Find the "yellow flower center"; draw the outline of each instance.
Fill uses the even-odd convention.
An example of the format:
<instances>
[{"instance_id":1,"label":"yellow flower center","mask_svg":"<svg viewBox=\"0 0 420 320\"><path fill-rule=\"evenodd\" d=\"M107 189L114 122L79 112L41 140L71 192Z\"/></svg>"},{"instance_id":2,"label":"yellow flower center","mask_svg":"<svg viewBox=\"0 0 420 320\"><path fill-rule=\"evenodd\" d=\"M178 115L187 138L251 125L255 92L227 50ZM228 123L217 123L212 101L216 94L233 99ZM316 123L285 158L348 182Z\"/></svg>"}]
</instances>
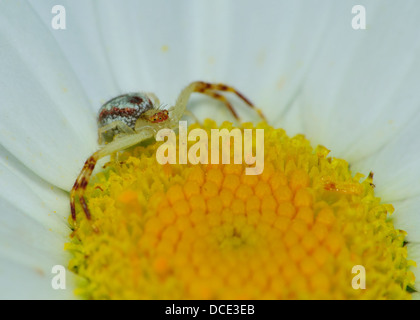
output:
<instances>
[{"instance_id":1,"label":"yellow flower center","mask_svg":"<svg viewBox=\"0 0 420 320\"><path fill-rule=\"evenodd\" d=\"M156 159L156 150L162 142L135 148L120 155L118 161L112 161L89 184L86 195L95 225L100 231L95 233L81 210L77 212L77 225L66 248L74 254L69 267L80 276L76 294L89 299L352 299L405 299L411 297L410 291L414 284L414 274L408 269L415 263L407 259L404 231L395 229L389 216L394 211L391 204L382 204L375 195L371 175L364 180L361 174L352 175L345 160L328 158L329 149L319 146L314 150L302 134L290 139L282 129L274 129L266 124L261 124L256 127L264 129L264 172L258 176L244 175L246 164L208 165L177 164L160 165ZM218 126L212 121L206 120L203 127L208 133ZM220 127L232 130L232 125L226 122ZM188 130L199 127L193 124ZM245 128L254 128L249 123Z\"/></svg>"}]
</instances>

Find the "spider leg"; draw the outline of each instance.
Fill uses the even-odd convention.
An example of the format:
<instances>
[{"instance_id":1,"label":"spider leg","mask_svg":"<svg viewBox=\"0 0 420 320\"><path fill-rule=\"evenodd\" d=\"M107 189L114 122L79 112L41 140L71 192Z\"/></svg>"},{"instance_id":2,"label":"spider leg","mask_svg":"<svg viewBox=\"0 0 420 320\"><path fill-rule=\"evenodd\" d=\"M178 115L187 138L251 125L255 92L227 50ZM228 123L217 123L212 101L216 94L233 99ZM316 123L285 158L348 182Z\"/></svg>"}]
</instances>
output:
<instances>
[{"instance_id":1,"label":"spider leg","mask_svg":"<svg viewBox=\"0 0 420 320\"><path fill-rule=\"evenodd\" d=\"M129 135L126 135L107 144L90 156L86 161L81 171L76 180L70 193L70 207L73 220L76 221L75 199L78 197L87 219L91 221L91 214L84 196L85 191L93 171L98 160L104 157L115 153L118 151L126 149L154 136L155 134L154 130L144 129Z\"/></svg>"},{"instance_id":2,"label":"spider leg","mask_svg":"<svg viewBox=\"0 0 420 320\"><path fill-rule=\"evenodd\" d=\"M178 110L175 110L174 116L179 120L185 112L188 100L191 93L196 92L204 94L212 97L224 103L228 109L239 122L241 120L232 106L225 97L214 91L218 91L229 92L233 93L243 101L247 105L251 108L255 110L262 119L266 121L266 117L264 115L261 110L257 109L250 100L237 90L230 86L223 84L215 84L199 81L195 81L197 82L193 82L182 91L177 101L176 105Z\"/></svg>"},{"instance_id":3,"label":"spider leg","mask_svg":"<svg viewBox=\"0 0 420 320\"><path fill-rule=\"evenodd\" d=\"M265 121L267 121L266 118L260 109L257 109L253 103L240 92L234 88L230 86L223 84L215 84L203 82L199 82L201 87L203 88L204 86L204 94L209 95L209 92L216 91L230 92L234 94L238 97L247 105L252 109L256 111L261 118ZM219 96L215 97L216 99L220 100L226 104L226 98L220 98ZM232 115L234 113L231 109Z\"/></svg>"},{"instance_id":4,"label":"spider leg","mask_svg":"<svg viewBox=\"0 0 420 320\"><path fill-rule=\"evenodd\" d=\"M237 113L230 103L227 99L227 98L220 94L216 92L208 90L200 92L224 103L227 108L232 114L235 118L236 120L240 121L240 119Z\"/></svg>"},{"instance_id":5,"label":"spider leg","mask_svg":"<svg viewBox=\"0 0 420 320\"><path fill-rule=\"evenodd\" d=\"M154 106L157 107L160 105L160 102L158 98L154 93L150 92L146 92L145 94L149 97L152 98Z\"/></svg>"},{"instance_id":6,"label":"spider leg","mask_svg":"<svg viewBox=\"0 0 420 320\"><path fill-rule=\"evenodd\" d=\"M84 193L86 188L88 184L92 173L99 158L98 155L99 150L87 159L85 163L83 168L78 176L70 193L70 200L71 214L74 221L76 221L75 202L76 196L78 197L81 204L85 213L87 219L89 220L91 219L91 215L84 198Z\"/></svg>"},{"instance_id":7,"label":"spider leg","mask_svg":"<svg viewBox=\"0 0 420 320\"><path fill-rule=\"evenodd\" d=\"M118 129L121 133L132 134L134 133L134 130L127 125L127 124L122 121L118 120L117 120L103 126L98 129L98 144L102 144L104 139L103 135L107 132L114 129Z\"/></svg>"}]
</instances>

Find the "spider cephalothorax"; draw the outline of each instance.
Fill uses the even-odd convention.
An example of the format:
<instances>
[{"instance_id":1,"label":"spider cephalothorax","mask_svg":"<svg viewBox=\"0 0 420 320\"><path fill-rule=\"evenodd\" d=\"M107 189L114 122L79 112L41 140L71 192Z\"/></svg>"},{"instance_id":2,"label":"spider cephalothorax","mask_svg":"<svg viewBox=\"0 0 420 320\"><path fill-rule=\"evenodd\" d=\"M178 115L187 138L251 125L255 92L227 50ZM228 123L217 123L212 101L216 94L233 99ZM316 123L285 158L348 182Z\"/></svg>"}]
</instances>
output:
<instances>
[{"instance_id":1,"label":"spider cephalothorax","mask_svg":"<svg viewBox=\"0 0 420 320\"><path fill-rule=\"evenodd\" d=\"M76 221L75 200L77 196L88 220L92 218L87 204L84 197L84 193L96 164L99 159L130 147L155 136L158 130L165 128L174 129L179 121L186 112L186 105L192 92L198 92L214 98L224 103L235 118L240 121L239 117L228 100L216 91L233 92L249 106L257 111L260 117L265 120L265 118L260 110L256 109L252 103L234 88L223 84L215 84L198 81L192 83L181 92L174 106L166 110L159 109L159 101L155 95L151 93L133 93L121 95L106 102L100 109L98 115L98 138L99 144L103 145L100 149L91 155L86 161L83 168L78 176L70 193L70 203L72 218Z\"/></svg>"},{"instance_id":2,"label":"spider cephalothorax","mask_svg":"<svg viewBox=\"0 0 420 320\"><path fill-rule=\"evenodd\" d=\"M169 117L169 113L168 110L165 110L158 112L149 117L149 121L153 123L158 123L166 121Z\"/></svg>"}]
</instances>

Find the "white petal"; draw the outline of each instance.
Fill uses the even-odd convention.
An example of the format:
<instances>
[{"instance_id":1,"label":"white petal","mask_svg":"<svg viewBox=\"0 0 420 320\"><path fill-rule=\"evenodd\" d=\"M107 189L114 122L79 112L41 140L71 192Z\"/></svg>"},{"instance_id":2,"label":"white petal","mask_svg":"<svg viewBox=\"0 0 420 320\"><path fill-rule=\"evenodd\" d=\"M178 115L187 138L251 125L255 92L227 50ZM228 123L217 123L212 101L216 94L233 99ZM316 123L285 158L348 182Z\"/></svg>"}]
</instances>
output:
<instances>
[{"instance_id":1,"label":"white petal","mask_svg":"<svg viewBox=\"0 0 420 320\"><path fill-rule=\"evenodd\" d=\"M412 294L412 299L415 300L420 300L420 293L418 292L416 292Z\"/></svg>"},{"instance_id":2,"label":"white petal","mask_svg":"<svg viewBox=\"0 0 420 320\"><path fill-rule=\"evenodd\" d=\"M3 46L0 52L0 67L2 74L0 89L2 100L0 108L0 143L27 167L46 180L63 189L69 190L83 164L83 160L95 150L95 119L86 112L89 103L72 70L61 53L49 30L45 27L26 2L0 2L0 42Z\"/></svg>"},{"instance_id":3,"label":"white petal","mask_svg":"<svg viewBox=\"0 0 420 320\"><path fill-rule=\"evenodd\" d=\"M415 287L419 292L420 288L420 267L419 263L420 259L420 243L409 243L407 246L408 258L417 262L417 267L412 267L411 270L414 274L416 279ZM412 298L416 299L420 299L419 293Z\"/></svg>"},{"instance_id":4,"label":"white petal","mask_svg":"<svg viewBox=\"0 0 420 320\"><path fill-rule=\"evenodd\" d=\"M331 9L328 2L288 1L242 1L237 5L233 6L230 17L232 28L228 29L231 59L228 63L226 74L227 81L239 81L245 92L256 92L256 103L265 110L272 124L276 123L275 119L283 116L290 107L298 93L315 54L327 23L327 19ZM221 55L227 52L219 50ZM218 20L213 20L216 25Z\"/></svg>"},{"instance_id":5,"label":"white petal","mask_svg":"<svg viewBox=\"0 0 420 320\"><path fill-rule=\"evenodd\" d=\"M340 1L334 9L316 59L314 60L303 89L305 109L302 115L308 136L313 137L315 143L321 143L334 150L334 154L353 162L375 153L381 148L404 127L417 112L417 105L420 100L420 92L417 88L417 76L420 70L419 50L420 36L417 31L419 3L415 1L405 1L399 4L392 1L370 2L366 4L367 30L353 30L351 26L353 15L350 10L354 4L350 1Z\"/></svg>"},{"instance_id":6,"label":"white petal","mask_svg":"<svg viewBox=\"0 0 420 320\"><path fill-rule=\"evenodd\" d=\"M150 91L156 93L163 103L172 103L181 89L189 82L188 78L189 50L191 46L188 27L185 14L189 9L191 2L187 1L168 2L164 1L145 2L127 1L123 5L117 2L107 1L96 5L95 8L100 27L100 33L106 49L105 53L111 66L114 77L124 91Z\"/></svg>"},{"instance_id":7,"label":"white petal","mask_svg":"<svg viewBox=\"0 0 420 320\"><path fill-rule=\"evenodd\" d=\"M68 263L69 255L64 249L65 238L44 226L13 205L5 199L1 197L0 202L0 210L2 213L0 216L0 259L2 261L0 270L1 294L8 298L14 297L14 293L19 292L19 298L27 297L38 298L49 292L51 298L57 298L63 295L59 292L54 293L51 289L51 281L53 277L51 272L53 266L58 265L66 267ZM74 287L71 281L69 288ZM41 295L37 296L38 288ZM31 202L30 197L27 201ZM36 210L35 205L33 210Z\"/></svg>"},{"instance_id":8,"label":"white petal","mask_svg":"<svg viewBox=\"0 0 420 320\"><path fill-rule=\"evenodd\" d=\"M75 299L74 293L74 275L69 272L65 272L65 289L53 289L52 285L53 277L57 275L56 273L52 273L53 264L43 264L46 266L29 266L3 259L0 255L1 274L0 272L0 286L2 290L0 292L0 299L5 300L42 300L47 299L51 300L58 299Z\"/></svg>"},{"instance_id":9,"label":"white petal","mask_svg":"<svg viewBox=\"0 0 420 320\"><path fill-rule=\"evenodd\" d=\"M386 202L391 202L396 206L395 220L408 234L409 239L419 240L418 224L419 218L417 209L420 204L420 167L418 163L420 144L419 136L420 118L419 108L420 98L418 75L420 71L420 36L417 30L419 25L418 12L420 5L415 1L408 1L397 3L391 1L371 2L365 4L366 10L367 30L353 30L351 24L353 3L349 1L342 1L336 3L328 22L330 27L326 29L318 51L303 87L301 94L295 101L300 107L300 112L294 111L287 119L292 123L303 118L303 131L314 144L323 144L332 150L332 155L344 158L350 162L352 171L367 174L373 170L376 194Z\"/></svg>"},{"instance_id":10,"label":"white petal","mask_svg":"<svg viewBox=\"0 0 420 320\"><path fill-rule=\"evenodd\" d=\"M198 32L195 35L196 45L194 65L198 65L196 75L204 74L210 81L225 82L234 85L254 102L258 107L262 108L272 123L276 123L275 119L284 115L289 108L300 88L303 79L311 63L313 55L316 50L325 25L324 19L329 11L328 7L305 1L269 1L261 2L255 1L227 2L223 1L208 3L196 2L196 23L191 27ZM206 110L208 115L213 118L213 111ZM247 114L244 108L240 108L240 114ZM200 110L204 110L204 105Z\"/></svg>"},{"instance_id":11,"label":"white petal","mask_svg":"<svg viewBox=\"0 0 420 320\"><path fill-rule=\"evenodd\" d=\"M29 262L33 256L33 263L37 260L36 251L63 261L64 253L64 242L67 241L70 230L66 221L68 214L68 199L63 191L55 189L50 185L14 161L16 159L10 158L8 160L0 159L0 213L0 251L3 256L9 256L14 260L18 260L24 263ZM57 213L56 209L62 211Z\"/></svg>"},{"instance_id":12,"label":"white petal","mask_svg":"<svg viewBox=\"0 0 420 320\"><path fill-rule=\"evenodd\" d=\"M418 198L410 198L405 200L393 202L392 203L395 209L395 212L391 216L393 220L395 227L399 229L403 230L407 232L407 241L420 243L420 219L418 218L419 210L418 210L420 202Z\"/></svg>"},{"instance_id":13,"label":"white petal","mask_svg":"<svg viewBox=\"0 0 420 320\"><path fill-rule=\"evenodd\" d=\"M141 3L134 1L127 2L123 5L108 1L96 6L96 16L100 24L101 36L105 44L107 59L120 86L125 91L140 90L153 91L158 95L163 103L173 103L182 88L192 81L199 80L230 83L243 92L265 110L271 105L270 114L278 115L287 108L296 93L307 70L325 26L323 22L319 23L328 13L328 7L300 1L292 2L271 1L263 5L256 1L243 1L239 4L233 1L203 1L199 2L183 1L172 2L160 1ZM217 111L222 110L222 118L232 120L225 110L207 100L201 99L200 108L196 108L193 100L191 109L199 115L217 117ZM309 31L300 21L304 21L313 26ZM260 14L253 14L256 10Z\"/></svg>"},{"instance_id":14,"label":"white petal","mask_svg":"<svg viewBox=\"0 0 420 320\"><path fill-rule=\"evenodd\" d=\"M103 43L101 35L98 28L99 23L93 1L80 1L70 0L60 1L60 5L64 7L66 11L66 29L62 30L52 30L51 21L56 14L52 14L52 9L58 2L54 0L45 0L41 1L31 0L29 2L40 17L46 28L45 32L50 33L54 38L61 49L62 53L70 64L82 86L86 90L86 94L89 99L90 105L95 113L98 111L100 105L109 99L122 93L114 76L109 64L106 52L106 48Z\"/></svg>"},{"instance_id":15,"label":"white petal","mask_svg":"<svg viewBox=\"0 0 420 320\"><path fill-rule=\"evenodd\" d=\"M1 266L0 271L1 297L9 299L14 298L25 299L58 298L73 297L73 287L72 276L68 271L69 282L67 290L62 291L52 290L51 281L54 276L51 272L53 266L58 265L67 266L70 253L64 251L64 243L69 241L68 236L70 232L65 218L68 214L68 199L64 192L50 185L35 175L0 148L0 256ZM57 213L57 210L61 208L61 212Z\"/></svg>"},{"instance_id":16,"label":"white petal","mask_svg":"<svg viewBox=\"0 0 420 320\"><path fill-rule=\"evenodd\" d=\"M27 216L47 228L52 228L57 233L68 235L69 231L67 220L69 213L69 205L68 194L60 189L46 182L23 165L0 145L0 198L16 207Z\"/></svg>"},{"instance_id":17,"label":"white petal","mask_svg":"<svg viewBox=\"0 0 420 320\"><path fill-rule=\"evenodd\" d=\"M394 201L415 198L417 198L417 202L420 206L420 168L419 164L420 150L419 130L420 126L420 113L414 117L400 133L393 138L373 156L367 158L355 164L355 169L359 170L370 169L375 173L374 182L377 186L378 195L389 201Z\"/></svg>"}]
</instances>

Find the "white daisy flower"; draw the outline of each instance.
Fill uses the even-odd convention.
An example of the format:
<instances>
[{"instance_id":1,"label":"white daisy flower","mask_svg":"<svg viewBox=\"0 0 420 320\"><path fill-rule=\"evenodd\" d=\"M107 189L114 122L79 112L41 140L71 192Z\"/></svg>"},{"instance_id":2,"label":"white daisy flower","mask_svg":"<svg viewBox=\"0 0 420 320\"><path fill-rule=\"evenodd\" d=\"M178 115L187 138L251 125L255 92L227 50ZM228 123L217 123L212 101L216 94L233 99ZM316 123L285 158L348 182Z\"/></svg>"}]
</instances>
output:
<instances>
[{"instance_id":1,"label":"white daisy flower","mask_svg":"<svg viewBox=\"0 0 420 320\"><path fill-rule=\"evenodd\" d=\"M420 70L418 22L419 5L415 0L398 3L394 1L317 1L175 1L62 1L61 5L65 10L65 29L53 29L52 21L58 12L51 13L56 1L0 1L0 209L0 298L55 299L76 298L77 276L66 270L66 289L54 289L54 265L68 266L71 254L63 248L71 240L69 192L84 162L97 148L96 112L104 102L123 93L140 91L154 92L164 104L171 105L185 86L195 80L224 83L235 86L261 108L274 128L284 128L290 137L302 132L314 147L320 144L331 150L331 156L348 160L353 174L374 172L375 196L381 198L381 203L390 203L396 208L391 218L395 228L407 232L408 259L420 262L420 235L417 208L420 204L419 130L420 126L418 76ZM191 110L201 119L210 117L220 123L233 117L216 102L193 96ZM351 10L357 4L366 8L366 29L354 30L351 22L357 14ZM419 290L420 273L412 267L417 280L413 288ZM253 119L250 112L240 109L245 119Z\"/></svg>"}]
</instances>

